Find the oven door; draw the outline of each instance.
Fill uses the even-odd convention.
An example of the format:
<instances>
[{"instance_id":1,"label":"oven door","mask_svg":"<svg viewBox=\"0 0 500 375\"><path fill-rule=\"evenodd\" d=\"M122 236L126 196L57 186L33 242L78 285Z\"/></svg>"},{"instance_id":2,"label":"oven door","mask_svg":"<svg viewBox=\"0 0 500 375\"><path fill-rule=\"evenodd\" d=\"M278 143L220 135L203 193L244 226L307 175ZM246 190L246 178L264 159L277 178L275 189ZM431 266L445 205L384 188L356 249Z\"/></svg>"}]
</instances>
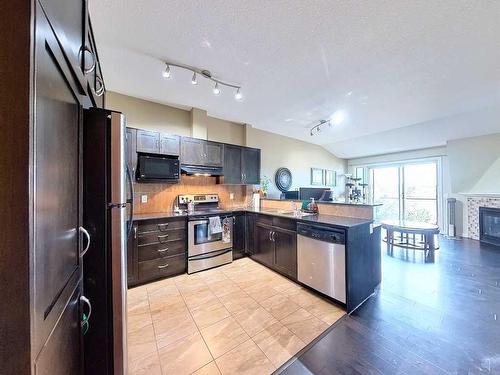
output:
<instances>
[{"instance_id":1,"label":"oven door","mask_svg":"<svg viewBox=\"0 0 500 375\"><path fill-rule=\"evenodd\" d=\"M229 241L225 242L224 243L222 233L211 234L209 231L209 219L207 218L193 220L188 223L188 257L209 253L214 251L232 248L233 242L233 217L228 217L222 218L221 216L222 227L224 228L225 225L229 226Z\"/></svg>"}]
</instances>

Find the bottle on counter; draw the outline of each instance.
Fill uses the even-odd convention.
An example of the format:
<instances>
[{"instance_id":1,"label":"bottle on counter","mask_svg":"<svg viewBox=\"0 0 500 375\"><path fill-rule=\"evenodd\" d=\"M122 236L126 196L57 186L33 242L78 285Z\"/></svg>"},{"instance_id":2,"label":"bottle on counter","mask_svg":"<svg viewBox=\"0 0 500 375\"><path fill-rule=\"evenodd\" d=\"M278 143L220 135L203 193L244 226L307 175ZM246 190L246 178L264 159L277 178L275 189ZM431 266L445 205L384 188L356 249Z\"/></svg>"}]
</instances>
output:
<instances>
[{"instance_id":1,"label":"bottle on counter","mask_svg":"<svg viewBox=\"0 0 500 375\"><path fill-rule=\"evenodd\" d=\"M308 211L316 213L318 213L318 207L317 203L316 203L314 198L311 198L311 202L309 203L307 207Z\"/></svg>"}]
</instances>

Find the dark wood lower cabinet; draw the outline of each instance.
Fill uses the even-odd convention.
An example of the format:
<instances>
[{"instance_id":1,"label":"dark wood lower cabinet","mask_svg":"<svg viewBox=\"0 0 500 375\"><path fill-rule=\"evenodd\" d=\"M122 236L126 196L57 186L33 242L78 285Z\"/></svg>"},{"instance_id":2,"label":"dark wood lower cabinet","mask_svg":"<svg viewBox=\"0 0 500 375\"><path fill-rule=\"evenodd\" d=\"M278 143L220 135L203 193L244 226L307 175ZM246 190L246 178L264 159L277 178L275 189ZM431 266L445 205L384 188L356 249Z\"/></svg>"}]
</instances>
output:
<instances>
[{"instance_id":1,"label":"dark wood lower cabinet","mask_svg":"<svg viewBox=\"0 0 500 375\"><path fill-rule=\"evenodd\" d=\"M276 269L285 274L293 278L297 278L297 247L296 232L278 229L275 227L273 230L274 234L272 236L274 244L274 260L273 264Z\"/></svg>"},{"instance_id":2,"label":"dark wood lower cabinet","mask_svg":"<svg viewBox=\"0 0 500 375\"><path fill-rule=\"evenodd\" d=\"M255 244L255 238L256 232L255 228L256 222L256 214L252 213L247 213L246 216L246 236L245 240L246 242L245 247L245 251L248 255L252 255L254 254Z\"/></svg>"},{"instance_id":3,"label":"dark wood lower cabinet","mask_svg":"<svg viewBox=\"0 0 500 375\"><path fill-rule=\"evenodd\" d=\"M296 232L291 230L278 227L264 223L271 217L263 217L263 220L258 220L255 226L255 245L251 257L272 269L295 279L297 278L297 251Z\"/></svg>"},{"instance_id":4,"label":"dark wood lower cabinet","mask_svg":"<svg viewBox=\"0 0 500 375\"><path fill-rule=\"evenodd\" d=\"M244 213L239 214L235 214L234 218L235 218L234 222L233 231L233 259L239 259L245 256L246 236L246 218Z\"/></svg>"},{"instance_id":5,"label":"dark wood lower cabinet","mask_svg":"<svg viewBox=\"0 0 500 375\"><path fill-rule=\"evenodd\" d=\"M129 287L186 272L187 267L186 256L187 245L186 224L186 218L169 218L135 221L133 226L133 230L128 242L127 256L128 274L128 285Z\"/></svg>"}]
</instances>

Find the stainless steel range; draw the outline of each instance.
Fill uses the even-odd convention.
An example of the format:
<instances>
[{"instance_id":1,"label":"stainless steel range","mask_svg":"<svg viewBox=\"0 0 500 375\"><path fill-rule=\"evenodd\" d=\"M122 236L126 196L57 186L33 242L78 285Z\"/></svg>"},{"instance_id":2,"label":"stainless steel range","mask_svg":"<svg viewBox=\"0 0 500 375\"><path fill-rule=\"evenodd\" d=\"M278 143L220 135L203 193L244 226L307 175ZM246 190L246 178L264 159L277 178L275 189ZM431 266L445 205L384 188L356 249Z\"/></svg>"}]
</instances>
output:
<instances>
[{"instance_id":1,"label":"stainless steel range","mask_svg":"<svg viewBox=\"0 0 500 375\"><path fill-rule=\"evenodd\" d=\"M180 209L187 210L188 206L194 204L194 210L188 211L188 274L193 273L232 262L233 258L232 254L234 217L232 213L219 209L219 198L217 194L198 194L194 195L179 195L177 198L177 203Z\"/></svg>"}]
</instances>

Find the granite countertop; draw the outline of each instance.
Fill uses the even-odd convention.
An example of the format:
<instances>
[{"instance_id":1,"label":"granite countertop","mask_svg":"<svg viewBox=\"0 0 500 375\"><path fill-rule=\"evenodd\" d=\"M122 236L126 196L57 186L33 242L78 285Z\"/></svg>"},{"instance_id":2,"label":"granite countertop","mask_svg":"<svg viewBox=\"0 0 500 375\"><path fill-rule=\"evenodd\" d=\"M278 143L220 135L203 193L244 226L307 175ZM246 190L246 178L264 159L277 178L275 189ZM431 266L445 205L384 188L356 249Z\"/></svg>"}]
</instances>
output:
<instances>
[{"instance_id":1,"label":"granite countertop","mask_svg":"<svg viewBox=\"0 0 500 375\"><path fill-rule=\"evenodd\" d=\"M317 205L318 204L339 205L355 206L368 207L374 207L381 206L384 204L378 203L367 203L359 202L361 203L356 203L337 201L322 201L316 200ZM261 198L261 200L277 201L286 202L302 202L302 200L297 199L289 199L269 198Z\"/></svg>"},{"instance_id":2,"label":"granite countertop","mask_svg":"<svg viewBox=\"0 0 500 375\"><path fill-rule=\"evenodd\" d=\"M304 223L329 225L338 227L347 228L373 223L373 220L367 219L338 216L321 214L302 216L296 216L292 213L281 212L284 210L272 209L262 209L258 210L242 208L233 208L229 209L225 209L219 213L224 214L235 212L249 212L266 215L291 219ZM166 218L195 216L197 215L189 215L185 213L181 214L171 211L161 213L141 214L134 215L134 221L148 220Z\"/></svg>"}]
</instances>

